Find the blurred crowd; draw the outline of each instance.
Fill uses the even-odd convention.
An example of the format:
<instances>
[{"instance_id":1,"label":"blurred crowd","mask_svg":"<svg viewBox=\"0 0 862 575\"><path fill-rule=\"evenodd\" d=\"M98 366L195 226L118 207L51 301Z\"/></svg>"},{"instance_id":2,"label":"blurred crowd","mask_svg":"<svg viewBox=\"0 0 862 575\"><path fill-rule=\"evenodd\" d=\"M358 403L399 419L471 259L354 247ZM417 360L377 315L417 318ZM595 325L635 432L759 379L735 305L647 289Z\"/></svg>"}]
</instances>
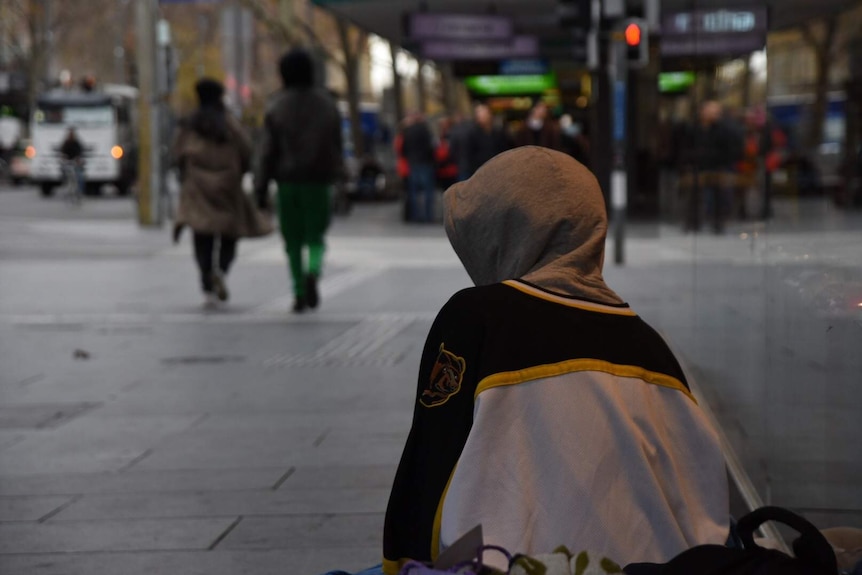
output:
<instances>
[{"instance_id":1,"label":"blurred crowd","mask_svg":"<svg viewBox=\"0 0 862 575\"><path fill-rule=\"evenodd\" d=\"M780 127L770 119L762 105L743 111L726 109L717 101L708 101L702 104L695 119L691 121L663 121L658 138L659 160L661 165L660 194L669 199L670 211L681 219L685 231L699 231L704 223L708 223L714 232L722 233L728 219L765 220L771 216L772 179L774 174L782 167L787 155L787 137Z\"/></svg>"},{"instance_id":2,"label":"blurred crowd","mask_svg":"<svg viewBox=\"0 0 862 575\"><path fill-rule=\"evenodd\" d=\"M437 220L436 195L458 181L466 180L482 165L496 155L511 148L530 145L541 146L566 153L584 164L588 164L589 143L580 125L575 123L569 115L554 117L545 101L537 101L523 121L507 122L501 117L495 116L486 104L481 103L474 106L472 118L458 114L440 118L434 123L419 112L410 113L404 118L394 139L394 145L397 156L397 171L406 192L405 220L412 222L433 222Z\"/></svg>"}]
</instances>

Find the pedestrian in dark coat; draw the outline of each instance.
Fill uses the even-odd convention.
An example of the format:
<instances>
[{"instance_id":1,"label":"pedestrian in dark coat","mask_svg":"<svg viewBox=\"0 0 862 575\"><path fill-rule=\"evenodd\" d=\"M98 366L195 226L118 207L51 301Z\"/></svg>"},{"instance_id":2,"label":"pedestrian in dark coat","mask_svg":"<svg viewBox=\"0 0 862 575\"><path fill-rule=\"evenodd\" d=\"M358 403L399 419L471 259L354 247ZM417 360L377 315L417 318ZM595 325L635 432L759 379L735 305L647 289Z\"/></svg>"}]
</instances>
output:
<instances>
[{"instance_id":1,"label":"pedestrian in dark coat","mask_svg":"<svg viewBox=\"0 0 862 575\"><path fill-rule=\"evenodd\" d=\"M269 210L268 186L271 179L278 183L277 211L289 263L295 299L293 311L299 313L319 305L318 280L322 271L325 249L324 236L330 220L330 187L343 173L342 120L333 98L326 90L314 86L314 66L310 56L305 50L295 49L284 55L279 64L283 88L272 101L266 114L255 183L259 206ZM307 266L302 253L305 247L308 251Z\"/></svg>"},{"instance_id":2,"label":"pedestrian in dark coat","mask_svg":"<svg viewBox=\"0 0 862 575\"><path fill-rule=\"evenodd\" d=\"M464 149L466 160L465 165L468 171L461 177L470 177L486 162L498 154L511 148L513 144L502 129L494 125L493 118L490 108L484 104L479 104L475 110L475 121L466 138Z\"/></svg>"},{"instance_id":3,"label":"pedestrian in dark coat","mask_svg":"<svg viewBox=\"0 0 862 575\"><path fill-rule=\"evenodd\" d=\"M405 128L403 134L402 153L409 167L408 186L408 221L419 222L430 222L434 221L435 158L433 136L427 121L420 114L416 114L413 122ZM419 206L420 196L422 200L422 211Z\"/></svg>"},{"instance_id":4,"label":"pedestrian in dark coat","mask_svg":"<svg viewBox=\"0 0 862 575\"><path fill-rule=\"evenodd\" d=\"M560 128L557 121L550 116L547 104L539 100L533 107L528 117L523 125L515 135L514 142L516 147L531 145L539 146L561 151L563 148Z\"/></svg>"}]
</instances>

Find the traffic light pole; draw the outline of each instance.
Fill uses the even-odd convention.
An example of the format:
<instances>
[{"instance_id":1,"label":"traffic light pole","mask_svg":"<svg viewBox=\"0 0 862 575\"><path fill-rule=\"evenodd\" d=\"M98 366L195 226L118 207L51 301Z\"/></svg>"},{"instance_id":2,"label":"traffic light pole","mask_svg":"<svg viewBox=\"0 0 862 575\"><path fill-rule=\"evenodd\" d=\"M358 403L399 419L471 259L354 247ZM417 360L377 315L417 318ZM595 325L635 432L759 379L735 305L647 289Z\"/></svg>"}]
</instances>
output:
<instances>
[{"instance_id":1,"label":"traffic light pole","mask_svg":"<svg viewBox=\"0 0 862 575\"><path fill-rule=\"evenodd\" d=\"M608 54L609 63L608 68L611 92L613 101L612 110L613 160L611 170L610 188L611 210L614 244L614 263L622 265L625 260L625 238L626 216L628 196L626 150L627 133L628 67L626 44L618 38L616 33L611 33Z\"/></svg>"}]
</instances>

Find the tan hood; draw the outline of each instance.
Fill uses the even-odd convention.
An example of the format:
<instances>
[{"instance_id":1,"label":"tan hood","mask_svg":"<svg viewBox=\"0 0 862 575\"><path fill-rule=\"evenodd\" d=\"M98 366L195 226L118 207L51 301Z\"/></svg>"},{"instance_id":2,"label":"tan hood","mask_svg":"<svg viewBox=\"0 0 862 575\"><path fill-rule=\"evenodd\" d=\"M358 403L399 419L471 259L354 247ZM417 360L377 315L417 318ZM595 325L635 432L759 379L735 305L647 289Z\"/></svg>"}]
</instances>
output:
<instances>
[{"instance_id":1,"label":"tan hood","mask_svg":"<svg viewBox=\"0 0 862 575\"><path fill-rule=\"evenodd\" d=\"M455 251L476 285L488 285L510 279L521 279L553 292L607 304L624 303L604 282L602 272L607 221L604 199L596 179L588 169L567 155L546 148L527 146L504 152L486 163L469 179L449 188L444 195L446 232Z\"/></svg>"}]
</instances>

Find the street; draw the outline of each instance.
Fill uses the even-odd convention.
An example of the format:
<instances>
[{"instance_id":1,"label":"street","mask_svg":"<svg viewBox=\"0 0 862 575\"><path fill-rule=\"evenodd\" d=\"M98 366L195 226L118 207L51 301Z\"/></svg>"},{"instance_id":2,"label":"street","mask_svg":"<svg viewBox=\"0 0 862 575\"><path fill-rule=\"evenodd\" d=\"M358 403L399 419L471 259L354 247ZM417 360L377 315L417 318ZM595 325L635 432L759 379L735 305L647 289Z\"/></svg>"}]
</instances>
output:
<instances>
[{"instance_id":1,"label":"street","mask_svg":"<svg viewBox=\"0 0 862 575\"><path fill-rule=\"evenodd\" d=\"M434 314L452 293L471 284L440 227L403 225L396 204L357 205L350 215L333 220L319 312L292 316L285 257L278 236L240 243L238 262L229 279L232 298L225 310L203 312L188 234L174 247L168 226L155 230L139 228L130 199L87 199L81 208L39 198L36 189L0 187L0 516L0 570L1 574L179 573L195 575L294 573L312 575L336 568L355 570L380 562L382 520L393 475L411 421L417 362ZM798 510L822 526L862 524L862 353L862 214L838 211L823 199L777 201L774 224L732 224L725 236L687 235L669 225L631 224L626 266L616 267L606 257L605 279L677 350L760 500Z\"/></svg>"}]
</instances>

